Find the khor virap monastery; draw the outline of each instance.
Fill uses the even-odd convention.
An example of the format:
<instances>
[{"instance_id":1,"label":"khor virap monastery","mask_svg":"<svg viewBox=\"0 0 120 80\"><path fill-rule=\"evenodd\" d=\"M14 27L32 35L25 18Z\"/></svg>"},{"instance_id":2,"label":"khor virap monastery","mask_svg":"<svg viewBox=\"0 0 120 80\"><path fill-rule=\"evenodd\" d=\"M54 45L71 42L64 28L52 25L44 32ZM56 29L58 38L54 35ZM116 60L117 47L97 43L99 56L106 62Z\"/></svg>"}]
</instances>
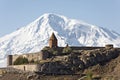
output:
<instances>
[{"instance_id":1,"label":"khor virap monastery","mask_svg":"<svg viewBox=\"0 0 120 80\"><path fill-rule=\"evenodd\" d=\"M59 44L57 39L54 33L53 32L49 40L49 46L46 47L41 50L40 52L27 54L19 55L8 55L7 62L8 67L17 69L25 71L40 71L46 73L61 73L66 74L74 71L75 70L79 70L84 69L90 66L95 65L104 61L108 61L118 56L117 51L118 53L118 48L114 48L113 45L110 44L105 46L106 47L81 47L69 46L67 43L66 47L59 47L58 44Z\"/></svg>"}]
</instances>

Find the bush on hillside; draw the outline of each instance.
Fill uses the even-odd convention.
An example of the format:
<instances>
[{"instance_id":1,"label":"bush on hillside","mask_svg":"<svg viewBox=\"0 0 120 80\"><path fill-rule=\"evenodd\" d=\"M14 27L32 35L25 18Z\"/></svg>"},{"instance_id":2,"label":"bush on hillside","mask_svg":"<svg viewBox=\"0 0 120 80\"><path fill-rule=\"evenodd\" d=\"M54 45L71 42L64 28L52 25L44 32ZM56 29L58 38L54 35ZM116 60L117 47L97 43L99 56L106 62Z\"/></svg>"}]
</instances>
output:
<instances>
[{"instance_id":1,"label":"bush on hillside","mask_svg":"<svg viewBox=\"0 0 120 80\"><path fill-rule=\"evenodd\" d=\"M47 51L51 48L48 47L45 47L41 50L46 51Z\"/></svg>"},{"instance_id":2,"label":"bush on hillside","mask_svg":"<svg viewBox=\"0 0 120 80\"><path fill-rule=\"evenodd\" d=\"M29 62L31 63L34 63L35 61L33 59Z\"/></svg>"},{"instance_id":3,"label":"bush on hillside","mask_svg":"<svg viewBox=\"0 0 120 80\"><path fill-rule=\"evenodd\" d=\"M62 52L63 53L67 54L65 53L71 53L72 51L73 50L69 47L65 47Z\"/></svg>"},{"instance_id":4,"label":"bush on hillside","mask_svg":"<svg viewBox=\"0 0 120 80\"><path fill-rule=\"evenodd\" d=\"M28 59L24 57L21 56L19 57L14 61L14 65L18 65L25 64L29 63Z\"/></svg>"}]
</instances>

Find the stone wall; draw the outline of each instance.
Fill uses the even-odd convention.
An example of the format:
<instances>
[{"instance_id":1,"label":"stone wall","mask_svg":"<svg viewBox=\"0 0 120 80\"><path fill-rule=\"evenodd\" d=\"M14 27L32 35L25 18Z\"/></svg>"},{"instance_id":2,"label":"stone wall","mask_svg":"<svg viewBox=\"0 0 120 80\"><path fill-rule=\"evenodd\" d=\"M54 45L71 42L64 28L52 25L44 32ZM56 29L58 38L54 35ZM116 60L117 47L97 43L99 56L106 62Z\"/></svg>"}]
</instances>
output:
<instances>
[{"instance_id":1,"label":"stone wall","mask_svg":"<svg viewBox=\"0 0 120 80\"><path fill-rule=\"evenodd\" d=\"M42 60L42 55L41 57L42 53L40 52L36 53L33 53L20 55L13 55L12 59L12 63L14 63L15 60L20 56L26 57L28 60L28 61L35 60L33 61Z\"/></svg>"},{"instance_id":2,"label":"stone wall","mask_svg":"<svg viewBox=\"0 0 120 80\"><path fill-rule=\"evenodd\" d=\"M12 68L24 71L29 71L33 72L34 71L38 71L38 64L28 64L24 65L12 65L7 67Z\"/></svg>"},{"instance_id":3,"label":"stone wall","mask_svg":"<svg viewBox=\"0 0 120 80\"><path fill-rule=\"evenodd\" d=\"M7 58L7 65L12 65L13 63L12 64L13 56L14 55L8 55Z\"/></svg>"},{"instance_id":4,"label":"stone wall","mask_svg":"<svg viewBox=\"0 0 120 80\"><path fill-rule=\"evenodd\" d=\"M26 71L39 71L39 73L50 74L71 74L76 72L80 70L83 70L91 66L98 65L96 64L101 64L101 65L119 56L120 52L120 49L112 48L113 49L108 49L104 48L104 49L86 50L81 51L81 53L79 54L73 53L66 55L60 56L56 56L53 58L49 60L43 61L43 62L39 64L35 64L19 65L14 65L10 66L10 67L21 70Z\"/></svg>"},{"instance_id":5,"label":"stone wall","mask_svg":"<svg viewBox=\"0 0 120 80\"><path fill-rule=\"evenodd\" d=\"M8 56L8 62L7 60L9 66L11 62L12 61L12 66L14 62L19 56L21 56L25 57L29 60L28 61L34 60L34 61L46 59L49 57L49 53L47 53L40 51L42 52L32 53L20 55L13 55L12 58L10 58ZM107 45L104 47L89 47L91 46L87 47L81 46L82 47L71 46L70 48L73 50L91 50L98 49L102 49L107 48L105 49L113 48L113 45ZM63 52L64 47L59 47L55 49L57 50L57 51L61 53L62 50ZM11 60L9 59L13 59Z\"/></svg>"},{"instance_id":6,"label":"stone wall","mask_svg":"<svg viewBox=\"0 0 120 80\"><path fill-rule=\"evenodd\" d=\"M102 49L106 47L90 47L92 46L88 47L83 47L85 46L81 47L77 47L71 46L73 47L69 47L72 48L74 50L89 50L98 49Z\"/></svg>"}]
</instances>

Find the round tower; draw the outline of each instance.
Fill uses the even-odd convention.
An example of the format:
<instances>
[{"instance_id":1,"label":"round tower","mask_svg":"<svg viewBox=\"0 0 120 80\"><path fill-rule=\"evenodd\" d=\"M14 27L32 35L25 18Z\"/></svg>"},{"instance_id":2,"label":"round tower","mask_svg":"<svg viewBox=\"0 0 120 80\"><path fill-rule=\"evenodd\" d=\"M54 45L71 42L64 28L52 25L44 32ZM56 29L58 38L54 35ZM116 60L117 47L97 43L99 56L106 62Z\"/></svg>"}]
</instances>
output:
<instances>
[{"instance_id":1,"label":"round tower","mask_svg":"<svg viewBox=\"0 0 120 80\"><path fill-rule=\"evenodd\" d=\"M8 55L7 58L7 66L12 65L12 61L13 57L12 55Z\"/></svg>"},{"instance_id":2,"label":"round tower","mask_svg":"<svg viewBox=\"0 0 120 80\"><path fill-rule=\"evenodd\" d=\"M52 48L56 48L58 46L57 43L57 39L55 35L54 34L53 32L49 40L49 47Z\"/></svg>"}]
</instances>

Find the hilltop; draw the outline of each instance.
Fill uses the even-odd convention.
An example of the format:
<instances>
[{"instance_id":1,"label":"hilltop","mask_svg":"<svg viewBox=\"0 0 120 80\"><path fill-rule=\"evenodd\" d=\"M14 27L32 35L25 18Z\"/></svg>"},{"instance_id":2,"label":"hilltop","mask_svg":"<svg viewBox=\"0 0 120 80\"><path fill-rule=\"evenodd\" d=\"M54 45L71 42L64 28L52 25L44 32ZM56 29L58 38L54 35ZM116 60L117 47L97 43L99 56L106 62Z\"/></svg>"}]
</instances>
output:
<instances>
[{"instance_id":1,"label":"hilltop","mask_svg":"<svg viewBox=\"0 0 120 80\"><path fill-rule=\"evenodd\" d=\"M102 49L86 50L82 50L77 52L77 51L73 53L61 55L57 55L53 58L54 57L44 60L43 60L40 62L41 66L41 72L37 72L33 73L29 72L22 72L21 70L7 69L2 69L6 71L8 71L4 73L0 79L3 80L11 80L15 79L22 80L20 79L24 80L28 79L29 80L31 78L35 80L47 80L45 79L54 80L52 79L58 80L62 80L60 79L67 80L77 80L81 78L84 78L83 80L86 78L83 77L87 76L88 78L91 74L92 76L92 78L97 78L99 80L109 79L113 79L118 80L120 78L119 75L120 55L120 49L118 48L108 48L110 49L104 48L100 48ZM49 68L48 66L49 64Z\"/></svg>"}]
</instances>

